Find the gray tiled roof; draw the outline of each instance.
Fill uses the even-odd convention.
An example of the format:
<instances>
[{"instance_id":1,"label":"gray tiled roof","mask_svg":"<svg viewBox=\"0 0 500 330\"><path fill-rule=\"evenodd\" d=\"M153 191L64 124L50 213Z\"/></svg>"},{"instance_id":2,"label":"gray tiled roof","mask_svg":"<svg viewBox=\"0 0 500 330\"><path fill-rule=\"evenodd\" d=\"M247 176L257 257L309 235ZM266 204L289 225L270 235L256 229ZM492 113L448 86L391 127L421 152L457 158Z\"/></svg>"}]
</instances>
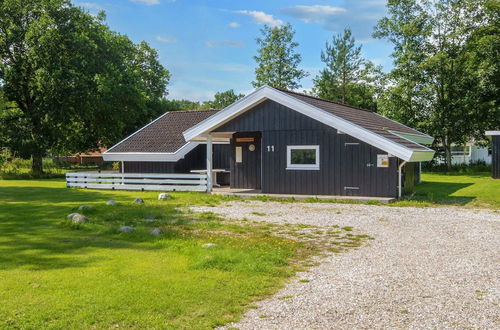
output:
<instances>
[{"instance_id":1,"label":"gray tiled roof","mask_svg":"<svg viewBox=\"0 0 500 330\"><path fill-rule=\"evenodd\" d=\"M368 110L358 108L343 104L325 100L303 94L276 88L279 90L299 100L314 106L355 124L395 142L411 149L420 150L428 150L428 149L416 143L414 143L389 132L390 131L397 131L403 133L414 134L424 136L428 136L420 132L397 122L391 120Z\"/></svg>"},{"instance_id":2,"label":"gray tiled roof","mask_svg":"<svg viewBox=\"0 0 500 330\"><path fill-rule=\"evenodd\" d=\"M183 131L195 125L219 111L220 110L196 110L194 111L175 111L167 113L127 138L108 150L109 153L130 152L152 152L171 153L175 152L180 148L187 143L184 138Z\"/></svg>"}]
</instances>

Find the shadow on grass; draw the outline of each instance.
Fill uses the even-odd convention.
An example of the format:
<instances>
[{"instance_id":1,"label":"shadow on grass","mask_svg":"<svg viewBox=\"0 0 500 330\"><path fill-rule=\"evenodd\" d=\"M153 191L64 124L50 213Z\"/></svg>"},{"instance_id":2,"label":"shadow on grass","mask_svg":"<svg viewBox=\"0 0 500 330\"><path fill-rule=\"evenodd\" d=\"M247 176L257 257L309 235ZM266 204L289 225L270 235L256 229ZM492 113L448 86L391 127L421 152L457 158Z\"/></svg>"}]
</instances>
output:
<instances>
[{"instance_id":1,"label":"shadow on grass","mask_svg":"<svg viewBox=\"0 0 500 330\"><path fill-rule=\"evenodd\" d=\"M449 205L466 205L477 198L473 196L451 196L455 193L460 190L473 185L473 183L456 183L440 182L426 181L421 184L416 186L414 195L409 198L411 200L424 201L438 204Z\"/></svg>"}]
</instances>

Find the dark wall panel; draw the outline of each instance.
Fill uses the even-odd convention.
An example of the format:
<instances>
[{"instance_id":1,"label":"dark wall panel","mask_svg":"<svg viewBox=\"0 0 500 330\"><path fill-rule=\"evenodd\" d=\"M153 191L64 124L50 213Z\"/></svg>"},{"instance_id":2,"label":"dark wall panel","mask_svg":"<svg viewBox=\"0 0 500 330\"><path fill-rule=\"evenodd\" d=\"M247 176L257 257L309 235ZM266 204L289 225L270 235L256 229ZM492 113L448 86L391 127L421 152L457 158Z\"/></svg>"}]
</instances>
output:
<instances>
[{"instance_id":1,"label":"dark wall panel","mask_svg":"<svg viewBox=\"0 0 500 330\"><path fill-rule=\"evenodd\" d=\"M392 197L397 197L397 159L391 156L389 168L377 168L377 154L387 154L382 151L345 134L337 134L336 130L330 127L275 102L268 100L216 129L215 132L262 132L262 193L302 194L346 195ZM320 170L286 170L286 150L287 145L320 145ZM238 176L238 169L233 167L231 175ZM274 146L274 151L267 149Z\"/></svg>"},{"instance_id":2,"label":"dark wall panel","mask_svg":"<svg viewBox=\"0 0 500 330\"><path fill-rule=\"evenodd\" d=\"M125 173L188 173L192 170L206 169L206 145L202 144L197 146L182 159L177 162L125 162ZM222 169L230 169L230 164L229 157L231 150L230 144L213 144L213 168Z\"/></svg>"},{"instance_id":3,"label":"dark wall panel","mask_svg":"<svg viewBox=\"0 0 500 330\"><path fill-rule=\"evenodd\" d=\"M496 179L500 179L500 136L492 136L492 177Z\"/></svg>"}]
</instances>

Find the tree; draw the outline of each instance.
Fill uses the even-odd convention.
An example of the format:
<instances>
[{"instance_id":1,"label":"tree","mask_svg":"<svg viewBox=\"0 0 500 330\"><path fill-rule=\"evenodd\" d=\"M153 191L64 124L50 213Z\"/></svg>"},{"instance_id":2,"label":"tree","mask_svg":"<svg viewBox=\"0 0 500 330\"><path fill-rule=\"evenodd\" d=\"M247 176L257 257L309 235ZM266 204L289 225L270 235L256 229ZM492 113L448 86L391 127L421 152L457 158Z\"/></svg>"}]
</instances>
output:
<instances>
[{"instance_id":1,"label":"tree","mask_svg":"<svg viewBox=\"0 0 500 330\"><path fill-rule=\"evenodd\" d=\"M95 148L100 144L112 144L125 134L150 120L151 103L165 93L169 76L168 72L159 65L156 54L145 44L134 45L127 37L113 32L103 23L105 18L103 12L94 17L66 0L5 0L0 3L0 80L7 100L14 103L16 110L9 115L10 147L24 157L32 157L32 172L42 173L42 157L49 152L73 152Z\"/></svg>"},{"instance_id":2,"label":"tree","mask_svg":"<svg viewBox=\"0 0 500 330\"><path fill-rule=\"evenodd\" d=\"M233 89L229 89L229 90L222 92L217 92L214 96L214 100L212 101L208 101L207 103L209 108L214 109L223 109L228 106L234 103L238 100L245 96L244 94L236 94Z\"/></svg>"},{"instance_id":3,"label":"tree","mask_svg":"<svg viewBox=\"0 0 500 330\"><path fill-rule=\"evenodd\" d=\"M252 83L254 87L260 87L264 85L287 89L296 89L301 87L300 80L308 75L304 70L298 68L301 61L301 55L295 52L298 43L293 41L295 32L290 24L285 25L274 27L265 26L261 31L262 37L256 39L259 47L258 54L254 59L258 65L255 71L255 79Z\"/></svg>"},{"instance_id":4,"label":"tree","mask_svg":"<svg viewBox=\"0 0 500 330\"><path fill-rule=\"evenodd\" d=\"M369 109L376 110L376 95L382 83L382 74L381 67L377 67L371 62L361 57L361 46L356 46L355 40L350 29L346 28L343 33L333 36L332 43L326 43L325 50L321 52L321 60L327 65L314 80L314 84L313 93L321 98L344 103Z\"/></svg>"},{"instance_id":5,"label":"tree","mask_svg":"<svg viewBox=\"0 0 500 330\"><path fill-rule=\"evenodd\" d=\"M473 63L477 64L482 61L477 58L477 48L473 44L474 36L484 27L495 20L487 20L486 10L488 1L452 0L425 1L420 0L393 0L388 2L388 10L389 16L379 21L375 33L376 37L389 39L395 46L394 54L395 65L389 76L392 81L391 87L384 96L381 106L383 112L410 125L417 127L436 137L436 142L444 148L446 164L451 167L451 145L462 144L478 133L478 129L484 130L485 119L492 113L498 114L498 106L493 103L487 104L478 96L486 90L477 87L477 82L472 79L484 74L479 69L481 65L474 67ZM489 52L488 64L496 60L493 52Z\"/></svg>"}]
</instances>

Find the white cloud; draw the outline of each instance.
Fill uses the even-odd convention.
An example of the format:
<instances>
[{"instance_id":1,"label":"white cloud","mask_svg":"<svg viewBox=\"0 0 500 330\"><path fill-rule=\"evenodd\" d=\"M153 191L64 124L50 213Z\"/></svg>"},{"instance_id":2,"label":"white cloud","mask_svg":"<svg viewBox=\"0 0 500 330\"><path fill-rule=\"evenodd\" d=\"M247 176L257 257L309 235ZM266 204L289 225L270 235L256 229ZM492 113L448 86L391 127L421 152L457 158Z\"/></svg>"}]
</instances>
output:
<instances>
[{"instance_id":1,"label":"white cloud","mask_svg":"<svg viewBox=\"0 0 500 330\"><path fill-rule=\"evenodd\" d=\"M209 41L205 41L205 46L209 48L218 47L216 46L229 47L243 47L245 44L243 42L239 41L226 40L218 41L213 41L207 40Z\"/></svg>"},{"instance_id":2,"label":"white cloud","mask_svg":"<svg viewBox=\"0 0 500 330\"><path fill-rule=\"evenodd\" d=\"M232 28L237 28L241 25L240 24L236 22L232 22L228 25Z\"/></svg>"},{"instance_id":3,"label":"white cloud","mask_svg":"<svg viewBox=\"0 0 500 330\"><path fill-rule=\"evenodd\" d=\"M284 24L284 22L283 21L279 19L275 19L271 14L267 14L261 11L257 11L239 10L240 11L236 11L236 13L245 15L250 16L255 23L268 25L272 27L278 27Z\"/></svg>"},{"instance_id":4,"label":"white cloud","mask_svg":"<svg viewBox=\"0 0 500 330\"><path fill-rule=\"evenodd\" d=\"M78 5L84 8L89 9L102 10L103 8L103 7L96 3L90 2L82 2Z\"/></svg>"},{"instance_id":5,"label":"white cloud","mask_svg":"<svg viewBox=\"0 0 500 330\"><path fill-rule=\"evenodd\" d=\"M160 1L158 0L129 0L135 3L139 3L149 5L155 5L160 4Z\"/></svg>"},{"instance_id":6,"label":"white cloud","mask_svg":"<svg viewBox=\"0 0 500 330\"><path fill-rule=\"evenodd\" d=\"M333 19L346 12L346 8L327 6L329 5L314 5L310 6L302 5L298 5L293 7L283 9L282 11L286 14L299 19L306 23L310 23L311 22L321 24L327 24Z\"/></svg>"},{"instance_id":7,"label":"white cloud","mask_svg":"<svg viewBox=\"0 0 500 330\"><path fill-rule=\"evenodd\" d=\"M156 35L155 40L163 43L176 43L177 41L177 39L173 38L165 37L161 36L157 36Z\"/></svg>"}]
</instances>

